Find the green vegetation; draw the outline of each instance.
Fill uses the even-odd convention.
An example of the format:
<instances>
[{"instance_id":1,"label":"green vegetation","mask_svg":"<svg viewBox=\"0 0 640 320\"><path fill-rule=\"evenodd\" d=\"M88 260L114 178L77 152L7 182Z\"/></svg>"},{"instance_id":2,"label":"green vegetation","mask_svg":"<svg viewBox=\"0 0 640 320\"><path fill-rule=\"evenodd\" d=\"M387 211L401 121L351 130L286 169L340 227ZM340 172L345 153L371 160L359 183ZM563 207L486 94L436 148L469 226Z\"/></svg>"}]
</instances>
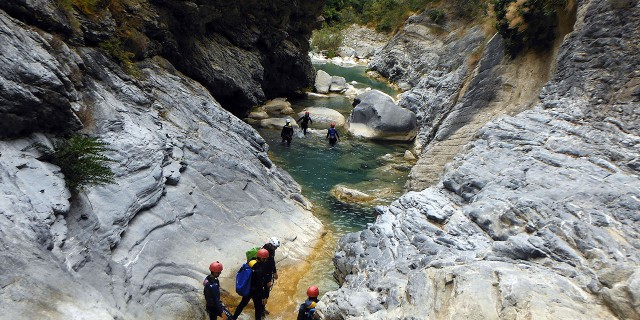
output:
<instances>
[{"instance_id":1,"label":"green vegetation","mask_svg":"<svg viewBox=\"0 0 640 320\"><path fill-rule=\"evenodd\" d=\"M555 38L558 21L558 12L565 9L573 4L573 0L410 0L328 0L325 5L324 16L326 21L324 29L328 28L332 31L318 32L317 43L336 45L337 40L330 41L329 34L337 34L337 30L341 29L350 24L354 23L374 28L380 32L392 33L398 31L409 16L425 12L430 21L436 24L443 24L449 19L454 18L463 22L474 22L487 23L490 15L496 18L491 23L505 40L506 51L513 57L522 51L529 48L545 50L549 48ZM615 6L622 7L627 6L628 0L607 0ZM331 46L324 46L325 50L330 51Z\"/></svg>"},{"instance_id":2,"label":"green vegetation","mask_svg":"<svg viewBox=\"0 0 640 320\"><path fill-rule=\"evenodd\" d=\"M92 15L99 9L98 6L101 1L99 0L58 0L59 4L68 11L71 11L74 7L83 13L88 15Z\"/></svg>"},{"instance_id":3,"label":"green vegetation","mask_svg":"<svg viewBox=\"0 0 640 320\"><path fill-rule=\"evenodd\" d=\"M39 143L34 144L33 147L43 153L41 160L49 162L60 167L65 179L68 188L74 192L82 191L86 186L93 185L109 184L115 182L115 175L106 164L112 160L103 155L106 152L111 150L107 148L107 143L103 142L96 138L75 135L67 139L59 139L54 141L52 148Z\"/></svg>"},{"instance_id":4,"label":"green vegetation","mask_svg":"<svg viewBox=\"0 0 640 320\"><path fill-rule=\"evenodd\" d=\"M119 38L113 38L108 41L99 43L99 47L101 48L111 55L114 58L119 61L124 70L129 74L133 76L139 77L141 74L141 72L133 62L135 54L125 49L122 42Z\"/></svg>"},{"instance_id":5,"label":"green vegetation","mask_svg":"<svg viewBox=\"0 0 640 320\"><path fill-rule=\"evenodd\" d=\"M444 22L447 15L465 20L472 20L485 13L487 0L451 0L447 1L439 0L327 0L323 15L328 26L339 27L354 23L371 27L380 32L392 33L398 30L409 16L428 10L428 16L435 23L440 24Z\"/></svg>"},{"instance_id":6,"label":"green vegetation","mask_svg":"<svg viewBox=\"0 0 640 320\"><path fill-rule=\"evenodd\" d=\"M505 40L506 49L511 56L515 56L520 52L527 48L540 49L547 49L555 38L557 25L557 10L562 8L567 5L567 0L493 0L493 8L496 18L496 28Z\"/></svg>"},{"instance_id":7,"label":"green vegetation","mask_svg":"<svg viewBox=\"0 0 640 320\"><path fill-rule=\"evenodd\" d=\"M437 24L440 24L445 21L444 20L445 16L445 12L443 10L439 9L430 9L428 13L428 15L431 21Z\"/></svg>"},{"instance_id":8,"label":"green vegetation","mask_svg":"<svg viewBox=\"0 0 640 320\"><path fill-rule=\"evenodd\" d=\"M312 35L311 44L316 51L325 51L327 56L331 58L337 55L339 47L342 45L343 38L340 29L336 27L328 27L326 26L318 30L314 30Z\"/></svg>"},{"instance_id":9,"label":"green vegetation","mask_svg":"<svg viewBox=\"0 0 640 320\"><path fill-rule=\"evenodd\" d=\"M145 34L141 32L143 21L135 15L132 15L130 9L136 4L131 0L56 0L61 9L65 10L73 27L78 33L81 32L80 22L76 17L77 14L84 15L88 20L97 21L106 16L115 19L117 27L115 32L110 40L99 43L99 47L107 52L120 63L126 73L139 78L142 74L133 62L137 58L139 59L144 57L149 41Z\"/></svg>"}]
</instances>

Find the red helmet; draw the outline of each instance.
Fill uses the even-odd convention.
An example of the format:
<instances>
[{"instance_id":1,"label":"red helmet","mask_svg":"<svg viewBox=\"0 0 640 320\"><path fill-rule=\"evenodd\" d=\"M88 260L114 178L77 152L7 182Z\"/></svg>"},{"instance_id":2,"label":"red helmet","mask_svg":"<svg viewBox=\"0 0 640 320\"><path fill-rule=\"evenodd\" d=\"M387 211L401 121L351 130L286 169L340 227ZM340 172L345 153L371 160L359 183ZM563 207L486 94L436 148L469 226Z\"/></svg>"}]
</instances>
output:
<instances>
[{"instance_id":1,"label":"red helmet","mask_svg":"<svg viewBox=\"0 0 640 320\"><path fill-rule=\"evenodd\" d=\"M306 110L305 115L309 115L310 113L311 112L307 111Z\"/></svg>"},{"instance_id":2,"label":"red helmet","mask_svg":"<svg viewBox=\"0 0 640 320\"><path fill-rule=\"evenodd\" d=\"M313 285L315 286L310 286L307 290L307 296L311 298L317 298L319 294L319 290L317 286Z\"/></svg>"},{"instance_id":3,"label":"red helmet","mask_svg":"<svg viewBox=\"0 0 640 320\"><path fill-rule=\"evenodd\" d=\"M335 124L337 123L333 122L329 125L333 128L337 125Z\"/></svg>"},{"instance_id":4,"label":"red helmet","mask_svg":"<svg viewBox=\"0 0 640 320\"><path fill-rule=\"evenodd\" d=\"M224 269L223 268L222 264L218 261L214 262L212 262L209 267L209 270L212 272L220 272Z\"/></svg>"},{"instance_id":5,"label":"red helmet","mask_svg":"<svg viewBox=\"0 0 640 320\"><path fill-rule=\"evenodd\" d=\"M269 257L269 251L263 248L257 251L257 257L259 258L263 258L265 259Z\"/></svg>"}]
</instances>

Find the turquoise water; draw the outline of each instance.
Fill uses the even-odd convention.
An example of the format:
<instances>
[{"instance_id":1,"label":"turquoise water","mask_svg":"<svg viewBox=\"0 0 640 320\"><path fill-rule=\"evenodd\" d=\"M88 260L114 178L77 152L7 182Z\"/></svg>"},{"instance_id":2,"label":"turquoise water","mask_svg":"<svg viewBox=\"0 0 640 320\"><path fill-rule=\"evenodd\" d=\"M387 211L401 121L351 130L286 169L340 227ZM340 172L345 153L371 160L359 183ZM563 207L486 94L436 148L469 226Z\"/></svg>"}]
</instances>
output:
<instances>
[{"instance_id":1,"label":"turquoise water","mask_svg":"<svg viewBox=\"0 0 640 320\"><path fill-rule=\"evenodd\" d=\"M343 67L329 63L324 64L318 64L314 66L318 70L322 70L333 76L340 76L345 78L348 83L352 81L356 81L359 83L354 87L359 88L363 88L370 87L386 93L394 97L399 93L399 92L388 86L387 84L368 77L366 74L366 66L359 66Z\"/></svg>"},{"instance_id":2,"label":"turquoise water","mask_svg":"<svg viewBox=\"0 0 640 320\"><path fill-rule=\"evenodd\" d=\"M338 238L348 233L364 229L368 223L374 222L376 217L374 208L378 205L387 205L401 195L411 166L402 160L403 152L413 146L409 143L379 142L369 141L350 136L343 128L338 128L342 140L334 146L330 146L325 138L327 129L321 125L312 125L309 133L305 136L297 129L291 145L281 144L280 130L270 129L257 129L270 146L269 155L276 165L289 172L301 186L303 195L314 204L313 212L324 224L327 230L323 247L318 259L311 264L311 270L300 280L298 297L311 284L320 285L322 292L338 289L338 285L333 278L334 269L332 260ZM356 87L369 87L381 89L393 96L398 93L384 84L366 77L364 67L341 67L331 64L316 66L330 74L344 77L348 82L357 81L363 84ZM333 95L329 98L289 100L297 113L307 107L325 107L337 110L348 117L352 109L350 100L341 95ZM361 191L376 197L374 201L366 203L342 203L331 195L330 190L339 184Z\"/></svg>"},{"instance_id":3,"label":"turquoise water","mask_svg":"<svg viewBox=\"0 0 640 320\"><path fill-rule=\"evenodd\" d=\"M408 173L408 167L394 166L382 156L387 154L400 158L409 145L400 143L376 143L350 137L344 130L340 130L341 141L331 147L325 139L326 130L314 130L305 136L295 136L290 146L280 142L279 130L260 130L270 146L270 158L279 166L289 172L302 187L302 192L316 207L314 212L339 235L363 229L368 223L375 221L373 206L387 204L391 199L400 195ZM375 201L365 204L348 204L338 201L330 194L330 190L339 183L378 197Z\"/></svg>"}]
</instances>

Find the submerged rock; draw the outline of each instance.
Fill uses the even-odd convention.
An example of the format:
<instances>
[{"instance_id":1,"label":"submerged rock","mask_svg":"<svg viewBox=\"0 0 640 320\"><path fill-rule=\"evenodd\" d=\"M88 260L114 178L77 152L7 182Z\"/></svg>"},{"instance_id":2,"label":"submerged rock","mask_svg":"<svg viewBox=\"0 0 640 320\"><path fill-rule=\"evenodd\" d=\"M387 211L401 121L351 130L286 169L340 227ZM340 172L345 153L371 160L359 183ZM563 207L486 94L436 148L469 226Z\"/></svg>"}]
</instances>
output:
<instances>
[{"instance_id":1,"label":"submerged rock","mask_svg":"<svg viewBox=\"0 0 640 320\"><path fill-rule=\"evenodd\" d=\"M352 189L342 185L335 185L331 190L331 195L340 201L349 203L352 202L367 202L371 201L375 199L375 197L367 194L358 190Z\"/></svg>"}]
</instances>

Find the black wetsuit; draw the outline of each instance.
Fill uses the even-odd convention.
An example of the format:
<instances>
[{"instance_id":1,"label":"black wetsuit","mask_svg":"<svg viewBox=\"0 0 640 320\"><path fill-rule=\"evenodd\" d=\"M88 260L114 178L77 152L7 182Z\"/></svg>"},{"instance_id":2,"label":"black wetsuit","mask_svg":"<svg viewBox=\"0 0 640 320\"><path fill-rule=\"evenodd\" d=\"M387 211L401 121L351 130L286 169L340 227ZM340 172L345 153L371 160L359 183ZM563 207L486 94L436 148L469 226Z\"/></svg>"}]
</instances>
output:
<instances>
[{"instance_id":1,"label":"black wetsuit","mask_svg":"<svg viewBox=\"0 0 640 320\"><path fill-rule=\"evenodd\" d=\"M332 145L336 143L339 138L339 136L338 131L334 128L329 128L326 136L329 141L330 144Z\"/></svg>"},{"instance_id":2,"label":"black wetsuit","mask_svg":"<svg viewBox=\"0 0 640 320\"><path fill-rule=\"evenodd\" d=\"M222 316L224 308L220 300L220 287L218 278L213 277L212 275L208 275L203 282L204 286L204 292L206 304L206 309L210 320L215 320L218 316Z\"/></svg>"},{"instance_id":3,"label":"black wetsuit","mask_svg":"<svg viewBox=\"0 0 640 320\"><path fill-rule=\"evenodd\" d=\"M243 297L235 311L233 317L235 319L239 316L246 305L248 304L249 300L253 300L255 311L255 319L260 320L263 315L265 307L262 303L262 299L268 298L269 296L267 272L267 261L263 262L258 260L252 267L251 288L250 295Z\"/></svg>"},{"instance_id":4,"label":"black wetsuit","mask_svg":"<svg viewBox=\"0 0 640 320\"><path fill-rule=\"evenodd\" d=\"M275 260L275 252L277 248L272 244L268 243L262 246L262 248L266 249L269 253L269 258L267 258L265 268L265 277L267 278L267 282L269 282L273 281L274 274L277 273L276 265ZM271 291L271 288L268 288L269 292Z\"/></svg>"},{"instance_id":5,"label":"black wetsuit","mask_svg":"<svg viewBox=\"0 0 640 320\"><path fill-rule=\"evenodd\" d=\"M281 133L282 142L288 141L286 142L289 144L290 144L293 137L293 127L290 125L292 124L285 124L287 125L283 126Z\"/></svg>"},{"instance_id":6,"label":"black wetsuit","mask_svg":"<svg viewBox=\"0 0 640 320\"><path fill-rule=\"evenodd\" d=\"M297 320L312 320L315 312L315 306L313 302L317 303L319 300L316 298L308 298L305 302L300 305L298 313Z\"/></svg>"},{"instance_id":7,"label":"black wetsuit","mask_svg":"<svg viewBox=\"0 0 640 320\"><path fill-rule=\"evenodd\" d=\"M306 135L309 122L313 123L313 121L308 114L305 114L304 116L297 120L297 123L300 123L302 130L304 135Z\"/></svg>"}]
</instances>

